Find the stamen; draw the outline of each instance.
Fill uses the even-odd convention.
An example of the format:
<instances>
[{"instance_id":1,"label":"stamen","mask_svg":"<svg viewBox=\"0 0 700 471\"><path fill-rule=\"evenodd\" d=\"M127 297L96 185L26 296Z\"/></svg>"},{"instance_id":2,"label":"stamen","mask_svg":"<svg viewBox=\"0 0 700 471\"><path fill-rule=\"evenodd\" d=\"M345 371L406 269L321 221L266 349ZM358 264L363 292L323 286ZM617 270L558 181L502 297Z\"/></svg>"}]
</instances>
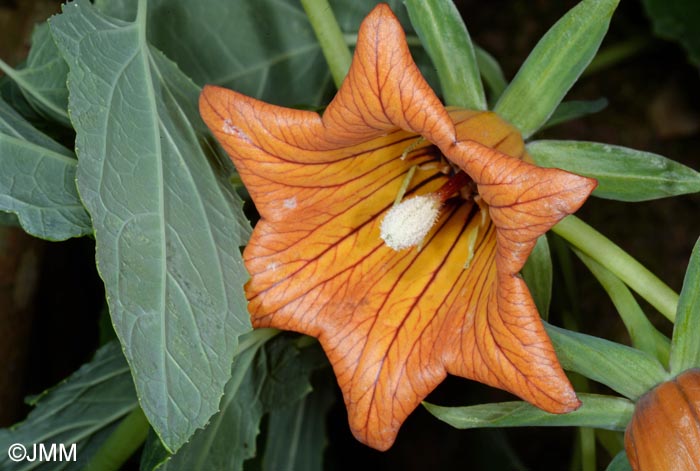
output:
<instances>
[{"instance_id":1,"label":"stamen","mask_svg":"<svg viewBox=\"0 0 700 471\"><path fill-rule=\"evenodd\" d=\"M484 229L488 220L488 207L479 195L475 195L473 199L479 207L480 217L477 224L476 220L471 221L467 229L467 257L465 262L464 269L468 269L474 256L476 243L479 237L484 231Z\"/></svg>"},{"instance_id":2,"label":"stamen","mask_svg":"<svg viewBox=\"0 0 700 471\"><path fill-rule=\"evenodd\" d=\"M403 152L400 159L405 160L409 153L413 151L424 142L425 142L425 138L421 136L419 136L415 141L408 146L406 148Z\"/></svg>"},{"instance_id":3,"label":"stamen","mask_svg":"<svg viewBox=\"0 0 700 471\"><path fill-rule=\"evenodd\" d=\"M433 193L417 196L401 201L417 168L413 165L405 177L394 204L384 217L380 226L380 236L389 247L397 251L416 246L420 247L423 240L437 221L439 217L440 211L445 202L456 194L463 196L468 200L474 192L474 183L468 175L461 171L451 177L440 189ZM469 243L472 253L478 231L473 235L469 235L470 239Z\"/></svg>"},{"instance_id":4,"label":"stamen","mask_svg":"<svg viewBox=\"0 0 700 471\"><path fill-rule=\"evenodd\" d=\"M443 204L445 202L457 193L461 194L461 190L469 185L473 185L473 181L464 171L460 171L452 176L436 193Z\"/></svg>"},{"instance_id":5,"label":"stamen","mask_svg":"<svg viewBox=\"0 0 700 471\"><path fill-rule=\"evenodd\" d=\"M438 218L442 203L435 194L416 196L405 200L389 210L382 221L380 228L380 236L389 247L396 251L420 245Z\"/></svg>"},{"instance_id":6,"label":"stamen","mask_svg":"<svg viewBox=\"0 0 700 471\"><path fill-rule=\"evenodd\" d=\"M398 192L394 202L394 206L398 205L402 200L409 185L416 171L416 167L415 165L410 168L405 176L401 186Z\"/></svg>"},{"instance_id":7,"label":"stamen","mask_svg":"<svg viewBox=\"0 0 700 471\"><path fill-rule=\"evenodd\" d=\"M464 265L463 269L468 269L474 256L476 243L478 238L479 232L480 227L474 228L471 224L467 229L467 258Z\"/></svg>"}]
</instances>

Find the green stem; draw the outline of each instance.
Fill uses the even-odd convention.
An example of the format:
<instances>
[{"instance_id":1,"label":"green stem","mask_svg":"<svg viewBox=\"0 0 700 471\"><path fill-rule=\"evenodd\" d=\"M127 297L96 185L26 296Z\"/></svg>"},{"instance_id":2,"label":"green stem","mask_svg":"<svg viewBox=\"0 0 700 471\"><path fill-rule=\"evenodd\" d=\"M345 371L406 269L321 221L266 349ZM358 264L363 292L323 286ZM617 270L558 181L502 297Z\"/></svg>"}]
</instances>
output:
<instances>
[{"instance_id":1,"label":"green stem","mask_svg":"<svg viewBox=\"0 0 700 471\"><path fill-rule=\"evenodd\" d=\"M551 229L582 252L609 270L671 321L675 321L677 307L679 295L635 259L603 235L581 220L573 216L568 216Z\"/></svg>"},{"instance_id":2,"label":"green stem","mask_svg":"<svg viewBox=\"0 0 700 471\"><path fill-rule=\"evenodd\" d=\"M646 316L627 286L607 269L574 248L575 253L583 262L599 282L608 294L619 314L629 334L633 346L654 356L667 368L669 364L670 348L670 340L656 329Z\"/></svg>"},{"instance_id":3,"label":"green stem","mask_svg":"<svg viewBox=\"0 0 700 471\"><path fill-rule=\"evenodd\" d=\"M320 44L325 58L329 66L336 87L340 87L350 67L352 57L342 32L336 20L332 10L327 0L301 0L302 5L308 17Z\"/></svg>"},{"instance_id":4,"label":"green stem","mask_svg":"<svg viewBox=\"0 0 700 471\"><path fill-rule=\"evenodd\" d=\"M582 471L596 471L596 455L595 432L593 428L585 427L581 427L578 429L579 435L579 442L581 449L581 467Z\"/></svg>"},{"instance_id":5,"label":"green stem","mask_svg":"<svg viewBox=\"0 0 700 471\"><path fill-rule=\"evenodd\" d=\"M143 443L146 439L149 428L149 424L141 408L137 407L130 414L126 416L98 450L85 467L85 471L105 471L121 469L123 464Z\"/></svg>"}]
</instances>

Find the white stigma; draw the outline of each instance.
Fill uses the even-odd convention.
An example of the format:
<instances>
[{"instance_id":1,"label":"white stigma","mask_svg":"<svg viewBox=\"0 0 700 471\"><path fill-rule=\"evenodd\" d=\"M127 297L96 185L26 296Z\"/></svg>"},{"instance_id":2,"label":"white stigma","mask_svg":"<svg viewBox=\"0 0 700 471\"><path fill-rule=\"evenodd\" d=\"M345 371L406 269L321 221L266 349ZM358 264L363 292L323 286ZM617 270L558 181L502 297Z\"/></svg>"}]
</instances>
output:
<instances>
[{"instance_id":1,"label":"white stigma","mask_svg":"<svg viewBox=\"0 0 700 471\"><path fill-rule=\"evenodd\" d=\"M442 203L435 194L417 196L407 199L391 208L386 214L380 226L380 236L389 247L396 251L420 245L437 220Z\"/></svg>"}]
</instances>

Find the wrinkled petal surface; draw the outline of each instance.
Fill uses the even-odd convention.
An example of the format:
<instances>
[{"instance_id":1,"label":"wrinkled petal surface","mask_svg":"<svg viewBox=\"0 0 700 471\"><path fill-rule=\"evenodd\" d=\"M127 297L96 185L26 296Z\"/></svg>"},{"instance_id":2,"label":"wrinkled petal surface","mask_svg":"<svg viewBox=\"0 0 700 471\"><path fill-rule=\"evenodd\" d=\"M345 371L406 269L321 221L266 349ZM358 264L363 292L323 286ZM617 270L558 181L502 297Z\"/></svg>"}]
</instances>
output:
<instances>
[{"instance_id":1,"label":"wrinkled petal surface","mask_svg":"<svg viewBox=\"0 0 700 471\"><path fill-rule=\"evenodd\" d=\"M595 186L595 181L559 170L538 168L523 161L524 145L517 131L492 113L445 109L426 83L411 58L401 26L386 5L378 5L363 22L349 75L321 118L317 113L277 107L229 90L207 86L201 95L200 110L206 123L231 156L261 215L243 257L252 277L246 288L251 316L255 327L274 327L317 336L333 367L346 402L351 429L358 439L382 451L392 446L401 424L416 406L450 373L503 388L548 411L559 413L575 410L580 403L558 363L526 285L518 275L538 237L565 216L577 210ZM449 180L443 171L445 157L465 171L476 184L483 206L473 200L449 199L420 249L393 251L381 241L379 227L411 167L418 166L405 195L434 193Z\"/></svg>"}]
</instances>

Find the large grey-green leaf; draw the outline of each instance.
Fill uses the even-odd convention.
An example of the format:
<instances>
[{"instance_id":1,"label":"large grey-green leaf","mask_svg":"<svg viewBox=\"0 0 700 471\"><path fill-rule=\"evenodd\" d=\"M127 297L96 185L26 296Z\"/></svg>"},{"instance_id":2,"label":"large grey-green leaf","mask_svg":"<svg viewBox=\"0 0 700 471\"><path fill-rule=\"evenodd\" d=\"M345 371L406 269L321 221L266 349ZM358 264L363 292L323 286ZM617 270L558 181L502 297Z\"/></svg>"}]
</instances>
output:
<instances>
[{"instance_id":1,"label":"large grey-green leaf","mask_svg":"<svg viewBox=\"0 0 700 471\"><path fill-rule=\"evenodd\" d=\"M314 33L299 0L203 0L195 2L188 0L152 0L149 5L148 36L152 44L160 49L199 85L214 84L234 89L240 92L275 104L291 106L301 105L322 106L333 89L331 76ZM347 33L357 32L361 20L377 2L373 0L332 0L331 5L342 30ZM96 0L97 7L106 12L124 19L134 18L136 0ZM400 0L389 0L389 4L399 15L405 27L410 25Z\"/></svg>"},{"instance_id":2,"label":"large grey-green leaf","mask_svg":"<svg viewBox=\"0 0 700 471\"><path fill-rule=\"evenodd\" d=\"M111 342L98 350L91 362L83 366L63 382L32 401L35 406L25 421L9 429L0 429L0 470L79 470L83 467L122 418L139 406L128 366L117 342ZM17 442L26 447L31 456L33 452L32 445L42 443L49 448L51 444L63 444L67 452L75 442L77 461L52 462L30 461L12 462L6 452L9 446Z\"/></svg>"},{"instance_id":3,"label":"large grey-green leaf","mask_svg":"<svg viewBox=\"0 0 700 471\"><path fill-rule=\"evenodd\" d=\"M35 27L32 37L32 45L26 62L21 69L13 69L0 59L0 68L19 85L22 92L30 104L39 112L67 126L71 124L67 113L68 97L68 90L66 84L68 69L67 65L61 56L50 34L48 26L45 22Z\"/></svg>"},{"instance_id":4,"label":"large grey-green leaf","mask_svg":"<svg viewBox=\"0 0 700 471\"><path fill-rule=\"evenodd\" d=\"M501 116L520 130L524 138L529 137L545 123L574 83L593 58L609 26L610 20L619 0L583 0L559 20L543 37L530 54L508 87L501 96L494 109Z\"/></svg>"},{"instance_id":5,"label":"large grey-green leaf","mask_svg":"<svg viewBox=\"0 0 700 471\"><path fill-rule=\"evenodd\" d=\"M70 113L77 133L76 145L79 158L77 177L79 191L93 219L97 249L97 264L106 288L112 320L132 370L143 410L169 450L176 450L217 411L240 334L251 330L242 286L247 277L239 251L249 235L249 227L242 214L240 201L227 181L227 166L204 151L199 143L205 141L197 109L198 88L181 73L174 64L146 43L146 2L140 2L137 21L128 23L103 16L86 0L64 4L63 13L51 20L52 33L69 66Z\"/></svg>"},{"instance_id":6,"label":"large grey-green leaf","mask_svg":"<svg viewBox=\"0 0 700 471\"><path fill-rule=\"evenodd\" d=\"M624 430L634 411L634 403L624 398L578 393L582 406L575 411L565 414L551 414L527 403L520 401L479 405L462 407L446 407L423 403L427 410L436 417L456 428L463 429L486 427L552 426L576 426L600 428L619 431Z\"/></svg>"},{"instance_id":7,"label":"large grey-green leaf","mask_svg":"<svg viewBox=\"0 0 700 471\"><path fill-rule=\"evenodd\" d=\"M244 461L256 455L256 438L260 430L260 422L266 412L295 403L310 392L309 373L317 366L318 358L315 348L299 351L286 337L267 342L277 332L269 329L251 331L241 342L240 350L234 361L231 379L226 386L226 391L220 406L220 412L212 418L206 429L197 431L190 441L166 461L162 462L162 456L150 450L149 455L155 458L154 462L146 463L144 469L157 469L161 471L180 471L217 469L234 471L242 469Z\"/></svg>"},{"instance_id":8,"label":"large grey-green leaf","mask_svg":"<svg viewBox=\"0 0 700 471\"><path fill-rule=\"evenodd\" d=\"M623 147L594 142L576 141L543 140L527 143L527 150L538 165L545 167L555 167L597 179L599 185L592 194L598 197L623 201L637 202L696 192L700 191L700 173L679 163L659 155Z\"/></svg>"},{"instance_id":9,"label":"large grey-green leaf","mask_svg":"<svg viewBox=\"0 0 700 471\"><path fill-rule=\"evenodd\" d=\"M331 379L318 387L314 386L314 390L296 403L282 408L272 410L269 415L268 432L266 439L264 456L262 460L262 470L267 471L293 471L297 470L314 471L321 471L323 467L323 452L327 442L326 433L326 415L335 398L333 391L330 386Z\"/></svg>"},{"instance_id":10,"label":"large grey-green leaf","mask_svg":"<svg viewBox=\"0 0 700 471\"><path fill-rule=\"evenodd\" d=\"M62 240L91 233L92 229L89 217L78 195L75 180L77 161L73 153L34 128L6 103L0 99L0 210L15 213L18 217L23 229L34 236L51 240Z\"/></svg>"}]
</instances>

